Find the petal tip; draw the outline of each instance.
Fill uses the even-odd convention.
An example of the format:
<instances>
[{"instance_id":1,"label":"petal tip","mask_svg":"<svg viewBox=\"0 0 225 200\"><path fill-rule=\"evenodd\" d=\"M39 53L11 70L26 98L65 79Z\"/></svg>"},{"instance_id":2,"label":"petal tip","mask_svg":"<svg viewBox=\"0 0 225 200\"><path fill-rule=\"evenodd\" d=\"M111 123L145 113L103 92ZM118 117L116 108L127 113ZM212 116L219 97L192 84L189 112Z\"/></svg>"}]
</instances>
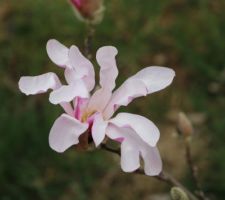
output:
<instances>
[{"instance_id":1,"label":"petal tip","mask_svg":"<svg viewBox=\"0 0 225 200\"><path fill-rule=\"evenodd\" d=\"M52 61L52 62L61 67L65 67L67 65L68 59L68 48L61 43L55 39L51 39L47 41L46 48L47 53L49 57Z\"/></svg>"},{"instance_id":2,"label":"petal tip","mask_svg":"<svg viewBox=\"0 0 225 200\"><path fill-rule=\"evenodd\" d=\"M108 45L110 46L105 46L101 47L97 50L97 54L104 54L102 55L109 54L115 56L118 54L118 51L116 47L112 46Z\"/></svg>"}]
</instances>

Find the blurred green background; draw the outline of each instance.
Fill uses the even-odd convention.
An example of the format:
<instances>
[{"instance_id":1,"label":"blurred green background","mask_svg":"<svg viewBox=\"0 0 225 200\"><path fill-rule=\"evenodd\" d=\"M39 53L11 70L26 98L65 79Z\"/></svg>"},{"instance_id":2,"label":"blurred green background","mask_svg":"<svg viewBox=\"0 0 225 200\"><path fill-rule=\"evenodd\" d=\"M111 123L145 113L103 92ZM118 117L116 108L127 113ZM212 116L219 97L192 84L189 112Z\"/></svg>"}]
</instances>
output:
<instances>
[{"instance_id":1,"label":"blurred green background","mask_svg":"<svg viewBox=\"0 0 225 200\"><path fill-rule=\"evenodd\" d=\"M119 54L117 58L120 75L116 83L120 84L128 77L144 67L151 65L158 65L172 67L176 72L176 79L169 88L141 99L135 101L123 110L143 115L154 121L160 129L162 135L159 145L164 163L164 168L169 171L192 190L193 186L185 159L182 140L176 135L176 116L181 109L188 114L195 128L195 135L192 143L194 160L199 167L200 180L205 190L212 199L225 199L225 115L225 92L224 88L225 78L225 0L122 0L106 0L106 9L104 21L97 26L92 48L94 53L102 45L113 45L118 48ZM67 45L76 44L82 51L86 30L85 25L76 19L70 6L66 0L0 0L0 137L0 200L7 200L19 199L64 200L76 199L81 200L91 199L96 200L110 199L133 200L139 199L150 200L161 200L166 199L170 187L152 178L122 173L120 169L118 157L99 150L88 152L77 152L72 148L63 154L58 154L51 150L48 144L48 135L53 122L62 111L59 107L51 105L48 101L48 95L31 96L27 97L19 92L17 83L21 75L36 75L51 71L56 72L62 76L63 72L48 59L45 48L46 42L53 37Z\"/></svg>"}]
</instances>

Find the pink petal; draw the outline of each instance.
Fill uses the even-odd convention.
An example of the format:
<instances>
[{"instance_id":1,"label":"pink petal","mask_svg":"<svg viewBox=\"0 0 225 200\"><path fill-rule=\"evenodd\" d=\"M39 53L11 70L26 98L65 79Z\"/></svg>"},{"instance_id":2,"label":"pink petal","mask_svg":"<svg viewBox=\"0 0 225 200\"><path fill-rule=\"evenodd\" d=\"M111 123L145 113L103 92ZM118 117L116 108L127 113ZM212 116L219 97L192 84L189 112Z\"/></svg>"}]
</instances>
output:
<instances>
[{"instance_id":1,"label":"pink petal","mask_svg":"<svg viewBox=\"0 0 225 200\"><path fill-rule=\"evenodd\" d=\"M50 39L47 43L46 50L47 48L47 53L49 57L52 61L53 62L57 65L62 67L66 67L68 64L68 59L69 49L65 46L56 40L54 39Z\"/></svg>"},{"instance_id":2,"label":"pink petal","mask_svg":"<svg viewBox=\"0 0 225 200\"><path fill-rule=\"evenodd\" d=\"M60 87L59 89L55 90L54 91L50 93L49 101L54 104L58 104L67 102L71 102L75 97L86 98L90 97L89 96L89 93L85 85L82 80L78 80L73 83L73 84Z\"/></svg>"},{"instance_id":3,"label":"pink petal","mask_svg":"<svg viewBox=\"0 0 225 200\"><path fill-rule=\"evenodd\" d=\"M98 90L91 96L88 106L88 109L94 111L102 112L105 107L109 101L111 97L112 94L111 91L108 90L104 88L102 88Z\"/></svg>"},{"instance_id":4,"label":"pink petal","mask_svg":"<svg viewBox=\"0 0 225 200\"><path fill-rule=\"evenodd\" d=\"M71 84L75 81L79 79L81 79L85 76L84 75L78 74L76 70L73 68L66 68L64 72L65 78L68 84Z\"/></svg>"},{"instance_id":5,"label":"pink petal","mask_svg":"<svg viewBox=\"0 0 225 200\"><path fill-rule=\"evenodd\" d=\"M175 71L169 68L156 66L151 66L153 67L148 67L143 69L133 76L129 78L131 79L140 80L145 84L149 94L163 89L171 84L175 75Z\"/></svg>"},{"instance_id":6,"label":"pink petal","mask_svg":"<svg viewBox=\"0 0 225 200\"><path fill-rule=\"evenodd\" d=\"M51 89L56 90L61 87L61 84L58 78L55 74L50 72L50 73L43 74L38 76L31 77L29 76L25 77L21 77L20 81L19 82L19 89L24 93L27 95L32 95L36 94L43 93L47 92L48 89ZM73 115L73 111L72 106L68 103L62 103L60 104L67 114L68 113L69 115Z\"/></svg>"},{"instance_id":7,"label":"pink petal","mask_svg":"<svg viewBox=\"0 0 225 200\"><path fill-rule=\"evenodd\" d=\"M72 82L78 78L76 77L79 77L83 79L86 84L89 91L90 91L94 88L95 82L95 74L94 69L92 64L88 59L84 57L77 47L73 45L70 49L69 52L69 60L71 65L74 70L69 72L69 70L65 75L69 77L66 77L70 84L70 82ZM69 74L70 73L72 74Z\"/></svg>"},{"instance_id":8,"label":"pink petal","mask_svg":"<svg viewBox=\"0 0 225 200\"><path fill-rule=\"evenodd\" d=\"M104 111L104 114L105 118L109 119L120 106L126 106L135 98L142 96L146 96L147 94L147 90L143 82L139 80L130 79L123 83L113 94L111 98Z\"/></svg>"},{"instance_id":9,"label":"pink petal","mask_svg":"<svg viewBox=\"0 0 225 200\"><path fill-rule=\"evenodd\" d=\"M109 124L105 121L104 120L101 114L100 113L95 116L92 128L92 137L95 143L96 147L98 147L100 143L104 140L106 132L107 124Z\"/></svg>"},{"instance_id":10,"label":"pink petal","mask_svg":"<svg viewBox=\"0 0 225 200\"><path fill-rule=\"evenodd\" d=\"M151 146L155 146L159 139L160 133L157 127L151 121L144 117L139 115L127 113L120 113L115 117L109 121L119 127L128 127L132 128L141 139L147 144Z\"/></svg>"},{"instance_id":11,"label":"pink petal","mask_svg":"<svg viewBox=\"0 0 225 200\"><path fill-rule=\"evenodd\" d=\"M150 146L140 138L140 135L135 132L133 128L126 126L128 127L119 127L111 122L110 122L107 128L106 133L107 136L112 139L115 140L118 138L123 138L123 140L121 146L121 168L126 172L130 172L134 171L138 168L140 167L140 155L143 159L144 163L144 170L146 175L153 176L157 175L161 172L162 168L162 163L157 147L152 147Z\"/></svg>"},{"instance_id":12,"label":"pink petal","mask_svg":"<svg viewBox=\"0 0 225 200\"><path fill-rule=\"evenodd\" d=\"M60 103L60 105L68 115L73 116L74 114L73 108L72 107L70 103Z\"/></svg>"},{"instance_id":13,"label":"pink petal","mask_svg":"<svg viewBox=\"0 0 225 200\"><path fill-rule=\"evenodd\" d=\"M128 79L114 92L110 101L106 108L105 107L104 115L106 118L110 118L113 114L121 105L125 106L129 104L133 99L142 96L146 96L146 95L160 90L170 85L175 75L175 73L172 69L164 67L147 67L140 71L136 74Z\"/></svg>"},{"instance_id":14,"label":"pink petal","mask_svg":"<svg viewBox=\"0 0 225 200\"><path fill-rule=\"evenodd\" d=\"M137 146L129 142L125 141L121 144L121 167L124 172L132 172L136 170L140 167L140 163L139 154L138 148L135 147Z\"/></svg>"},{"instance_id":15,"label":"pink petal","mask_svg":"<svg viewBox=\"0 0 225 200\"><path fill-rule=\"evenodd\" d=\"M96 56L97 61L100 66L100 86L108 89L111 91L114 89L115 85L115 81L118 75L118 70L117 68L115 56L116 56L118 52L116 48L112 46L106 46L98 49Z\"/></svg>"},{"instance_id":16,"label":"pink petal","mask_svg":"<svg viewBox=\"0 0 225 200\"><path fill-rule=\"evenodd\" d=\"M123 134L123 132L120 127L118 127L115 125L111 123L109 123L106 130L106 135L111 139L117 141L118 139L122 139L120 140L123 141L125 136L127 136Z\"/></svg>"},{"instance_id":17,"label":"pink petal","mask_svg":"<svg viewBox=\"0 0 225 200\"><path fill-rule=\"evenodd\" d=\"M143 158L144 162L144 168L145 174L149 175L150 176L154 176L159 175L159 174L162 170L162 161L157 147L149 147L149 146L142 149L141 154Z\"/></svg>"},{"instance_id":18,"label":"pink petal","mask_svg":"<svg viewBox=\"0 0 225 200\"><path fill-rule=\"evenodd\" d=\"M90 99L84 98L76 97L74 101L74 114L75 118L81 121L82 115L84 111L87 107L89 100Z\"/></svg>"},{"instance_id":19,"label":"pink petal","mask_svg":"<svg viewBox=\"0 0 225 200\"><path fill-rule=\"evenodd\" d=\"M44 74L37 76L30 77L32 76L21 77L19 81L19 89L24 93L27 95L32 95L36 94L43 93L47 92L48 89L56 89L60 87L61 85L61 84L56 74L51 72L49 73Z\"/></svg>"},{"instance_id":20,"label":"pink petal","mask_svg":"<svg viewBox=\"0 0 225 200\"><path fill-rule=\"evenodd\" d=\"M60 153L63 152L73 145L78 144L79 142L78 137L88 129L88 124L81 123L81 122L70 116L65 114L62 114L55 122L50 132L49 139L49 144L52 149Z\"/></svg>"}]
</instances>

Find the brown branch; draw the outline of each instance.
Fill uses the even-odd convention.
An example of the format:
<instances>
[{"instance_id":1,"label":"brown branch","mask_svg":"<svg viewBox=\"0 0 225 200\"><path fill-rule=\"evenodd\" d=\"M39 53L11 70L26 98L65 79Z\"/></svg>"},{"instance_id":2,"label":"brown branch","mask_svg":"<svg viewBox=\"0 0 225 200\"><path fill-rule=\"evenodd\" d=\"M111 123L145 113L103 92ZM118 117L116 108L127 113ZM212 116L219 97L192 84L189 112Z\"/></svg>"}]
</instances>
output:
<instances>
[{"instance_id":1,"label":"brown branch","mask_svg":"<svg viewBox=\"0 0 225 200\"><path fill-rule=\"evenodd\" d=\"M87 28L86 26L87 32L87 34L84 40L84 52L86 57L91 60L92 58L92 48L91 50L92 45L92 41L94 36L95 30L94 25L93 25L89 23L87 23Z\"/></svg>"},{"instance_id":2,"label":"brown branch","mask_svg":"<svg viewBox=\"0 0 225 200\"><path fill-rule=\"evenodd\" d=\"M188 195L191 200L198 200L198 198L188 189L176 179L171 175L167 172L163 171L158 175L153 177L153 178L157 178L156 179L164 182L168 184L168 185L175 186L180 188ZM143 175L145 175L144 170L142 169L138 169L135 173Z\"/></svg>"},{"instance_id":3,"label":"brown branch","mask_svg":"<svg viewBox=\"0 0 225 200\"><path fill-rule=\"evenodd\" d=\"M156 179L164 182L172 186L176 186L180 188L188 195L191 200L198 200L198 198L189 190L182 184L171 175L168 173L164 171L162 171L158 176L154 176ZM101 147L101 149L108 151L108 152L116 154L120 156L120 149L113 149L104 144L102 144ZM145 175L144 171L143 169L139 169L134 172L136 174Z\"/></svg>"},{"instance_id":4,"label":"brown branch","mask_svg":"<svg viewBox=\"0 0 225 200\"><path fill-rule=\"evenodd\" d=\"M101 144L101 148L109 152L116 154L120 156L121 155L120 150L121 149L114 149L109 147L105 144Z\"/></svg>"},{"instance_id":5,"label":"brown branch","mask_svg":"<svg viewBox=\"0 0 225 200\"><path fill-rule=\"evenodd\" d=\"M190 143L190 138L184 138L185 146L186 159L191 172L192 178L196 186L197 190L196 195L200 198L198 199L205 200L209 200L208 196L207 198L203 190L199 181L198 174L198 169L196 165L195 167L192 157Z\"/></svg>"}]
</instances>

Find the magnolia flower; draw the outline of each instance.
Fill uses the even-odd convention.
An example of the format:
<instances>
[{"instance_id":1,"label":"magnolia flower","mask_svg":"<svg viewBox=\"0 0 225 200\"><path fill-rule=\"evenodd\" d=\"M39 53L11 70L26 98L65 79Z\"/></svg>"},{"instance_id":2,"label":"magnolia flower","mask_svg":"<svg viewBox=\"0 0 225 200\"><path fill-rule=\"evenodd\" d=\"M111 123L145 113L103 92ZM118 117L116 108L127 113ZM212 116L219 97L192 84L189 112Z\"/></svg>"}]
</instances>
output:
<instances>
[{"instance_id":1,"label":"magnolia flower","mask_svg":"<svg viewBox=\"0 0 225 200\"><path fill-rule=\"evenodd\" d=\"M103 0L70 0L71 3L75 11L75 12L79 19L93 23L98 23L102 20L104 8L103 5Z\"/></svg>"},{"instance_id":2,"label":"magnolia flower","mask_svg":"<svg viewBox=\"0 0 225 200\"><path fill-rule=\"evenodd\" d=\"M115 83L118 73L115 56L117 55L117 48L110 46L105 46L98 49L96 56L97 61L100 67L100 72L99 81L100 88L91 94L90 93L93 89L95 85L95 75L93 66L90 61L83 56L76 46L71 46L69 49L55 40L49 40L47 44L47 52L51 60L60 67L64 68L67 85L62 85L56 74L51 72L39 76L29 77L22 77L19 82L19 87L21 91L27 95L31 95L45 92L49 89L52 89L49 97L49 101L54 104L60 104L63 108L65 112L54 123L49 136L49 143L51 148L58 152L63 152L70 147L79 143L82 136L87 135L86 141L91 138L97 147L102 143L105 137L109 138L121 144L121 166L123 171L128 172L134 171L140 167L140 158L144 159L144 170L147 175L155 175L159 174L162 168L162 162L158 150L156 146L160 135L158 128L149 120L142 116L129 113L118 113L114 118L113 116L120 106L126 106L135 98L147 95L165 88L170 85L175 75L174 70L164 67L146 67L126 80L118 89L114 90L116 84Z\"/></svg>"}]
</instances>

